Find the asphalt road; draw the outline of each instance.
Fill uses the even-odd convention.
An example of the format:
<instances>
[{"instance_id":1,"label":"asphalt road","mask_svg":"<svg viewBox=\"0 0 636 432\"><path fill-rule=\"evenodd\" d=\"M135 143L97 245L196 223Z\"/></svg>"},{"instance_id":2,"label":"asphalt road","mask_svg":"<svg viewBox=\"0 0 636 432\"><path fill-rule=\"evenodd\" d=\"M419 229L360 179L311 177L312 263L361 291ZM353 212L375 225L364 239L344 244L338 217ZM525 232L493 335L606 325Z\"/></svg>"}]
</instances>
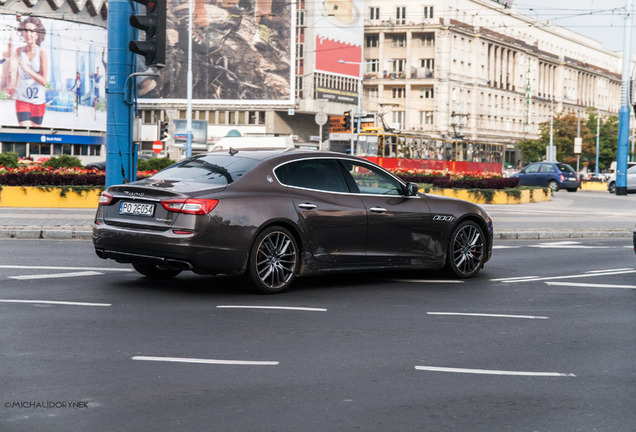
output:
<instances>
[{"instance_id":1,"label":"asphalt road","mask_svg":"<svg viewBox=\"0 0 636 432\"><path fill-rule=\"evenodd\" d=\"M636 420L636 338L635 291L636 258L629 238L545 241L497 241L493 259L476 279L460 281L446 279L436 272L380 273L299 280L289 293L273 296L255 295L241 288L235 280L184 274L169 282L149 282L126 267L94 257L90 241L0 240L0 431L149 431L449 431L633 431Z\"/></svg>"}]
</instances>

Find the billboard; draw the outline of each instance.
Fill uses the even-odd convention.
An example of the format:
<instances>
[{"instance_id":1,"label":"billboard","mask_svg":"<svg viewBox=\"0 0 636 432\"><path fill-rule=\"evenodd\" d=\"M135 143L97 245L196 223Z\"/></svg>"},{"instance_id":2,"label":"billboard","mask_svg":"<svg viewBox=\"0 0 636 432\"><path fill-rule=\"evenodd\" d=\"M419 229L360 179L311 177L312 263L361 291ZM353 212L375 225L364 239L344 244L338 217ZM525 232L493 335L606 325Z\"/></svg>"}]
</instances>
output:
<instances>
[{"instance_id":1,"label":"billboard","mask_svg":"<svg viewBox=\"0 0 636 432\"><path fill-rule=\"evenodd\" d=\"M15 15L0 15L0 121L3 126L27 126L106 131L105 83L107 32L105 28L73 22L26 16L18 20Z\"/></svg>"},{"instance_id":2,"label":"billboard","mask_svg":"<svg viewBox=\"0 0 636 432\"><path fill-rule=\"evenodd\" d=\"M363 14L364 0L320 0L315 2L315 24L316 32L315 71L361 79L362 47L364 36L364 23ZM318 88L319 97L350 104L356 104L358 95L356 91L340 89L335 86L325 85Z\"/></svg>"},{"instance_id":3,"label":"billboard","mask_svg":"<svg viewBox=\"0 0 636 432\"><path fill-rule=\"evenodd\" d=\"M295 1L283 0L193 0L192 75L192 97L197 103L214 104L277 105L293 105L294 97L294 23ZM138 78L138 95L146 102L182 102L187 96L188 32L188 13L189 3L178 0L168 0L166 50L166 67L160 70L160 77ZM138 71L144 70L144 64L138 64Z\"/></svg>"}]
</instances>

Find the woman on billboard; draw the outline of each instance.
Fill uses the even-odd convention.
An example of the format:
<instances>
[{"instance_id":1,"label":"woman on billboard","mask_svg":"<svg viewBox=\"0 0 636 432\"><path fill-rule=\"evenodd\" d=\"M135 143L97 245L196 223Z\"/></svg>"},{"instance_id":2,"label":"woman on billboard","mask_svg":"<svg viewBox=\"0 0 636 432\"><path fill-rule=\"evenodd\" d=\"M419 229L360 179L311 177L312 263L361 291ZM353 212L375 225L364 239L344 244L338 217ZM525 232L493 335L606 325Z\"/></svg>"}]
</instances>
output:
<instances>
[{"instance_id":1,"label":"woman on billboard","mask_svg":"<svg viewBox=\"0 0 636 432\"><path fill-rule=\"evenodd\" d=\"M12 82L8 89L8 93L16 98L16 114L20 126L38 126L42 124L45 108L45 87L47 83L48 64L49 60L46 52L40 46L45 37L45 29L40 19L36 17L29 17L21 22L19 30L25 45L16 49L16 56L18 60L11 73Z\"/></svg>"}]
</instances>

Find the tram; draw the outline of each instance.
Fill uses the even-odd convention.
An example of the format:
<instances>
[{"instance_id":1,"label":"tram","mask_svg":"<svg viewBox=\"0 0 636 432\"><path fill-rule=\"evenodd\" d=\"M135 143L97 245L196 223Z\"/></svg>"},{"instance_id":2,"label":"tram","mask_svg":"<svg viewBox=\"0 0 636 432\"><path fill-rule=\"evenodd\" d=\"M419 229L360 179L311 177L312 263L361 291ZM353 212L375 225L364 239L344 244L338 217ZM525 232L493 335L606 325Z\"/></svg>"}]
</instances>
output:
<instances>
[{"instance_id":1,"label":"tram","mask_svg":"<svg viewBox=\"0 0 636 432\"><path fill-rule=\"evenodd\" d=\"M423 135L407 133L389 133L373 128L369 128L356 135L356 155L370 160L388 169L420 169L443 170L458 172L487 172L502 173L504 152L504 144L479 142L474 141L433 138Z\"/></svg>"}]
</instances>

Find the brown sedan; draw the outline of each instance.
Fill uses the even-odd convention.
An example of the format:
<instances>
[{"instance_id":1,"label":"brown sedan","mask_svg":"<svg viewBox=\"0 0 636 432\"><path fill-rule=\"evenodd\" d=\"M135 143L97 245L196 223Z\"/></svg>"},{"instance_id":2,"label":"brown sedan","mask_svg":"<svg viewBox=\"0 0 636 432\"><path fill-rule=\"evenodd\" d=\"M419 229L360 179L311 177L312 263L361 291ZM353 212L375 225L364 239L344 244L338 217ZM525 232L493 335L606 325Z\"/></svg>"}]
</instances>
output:
<instances>
[{"instance_id":1,"label":"brown sedan","mask_svg":"<svg viewBox=\"0 0 636 432\"><path fill-rule=\"evenodd\" d=\"M469 202L418 193L416 184L403 182L379 166L363 159L336 153L292 150L224 151L195 156L182 161L144 180L110 187L102 194L93 229L94 246L98 256L132 264L138 272L149 277L172 277L187 269L200 274L245 275L263 293L276 293L287 289L296 277L324 272L390 269L426 269L443 268L456 277L465 278L475 276L491 256L493 231L491 219L483 209Z\"/></svg>"}]
</instances>

